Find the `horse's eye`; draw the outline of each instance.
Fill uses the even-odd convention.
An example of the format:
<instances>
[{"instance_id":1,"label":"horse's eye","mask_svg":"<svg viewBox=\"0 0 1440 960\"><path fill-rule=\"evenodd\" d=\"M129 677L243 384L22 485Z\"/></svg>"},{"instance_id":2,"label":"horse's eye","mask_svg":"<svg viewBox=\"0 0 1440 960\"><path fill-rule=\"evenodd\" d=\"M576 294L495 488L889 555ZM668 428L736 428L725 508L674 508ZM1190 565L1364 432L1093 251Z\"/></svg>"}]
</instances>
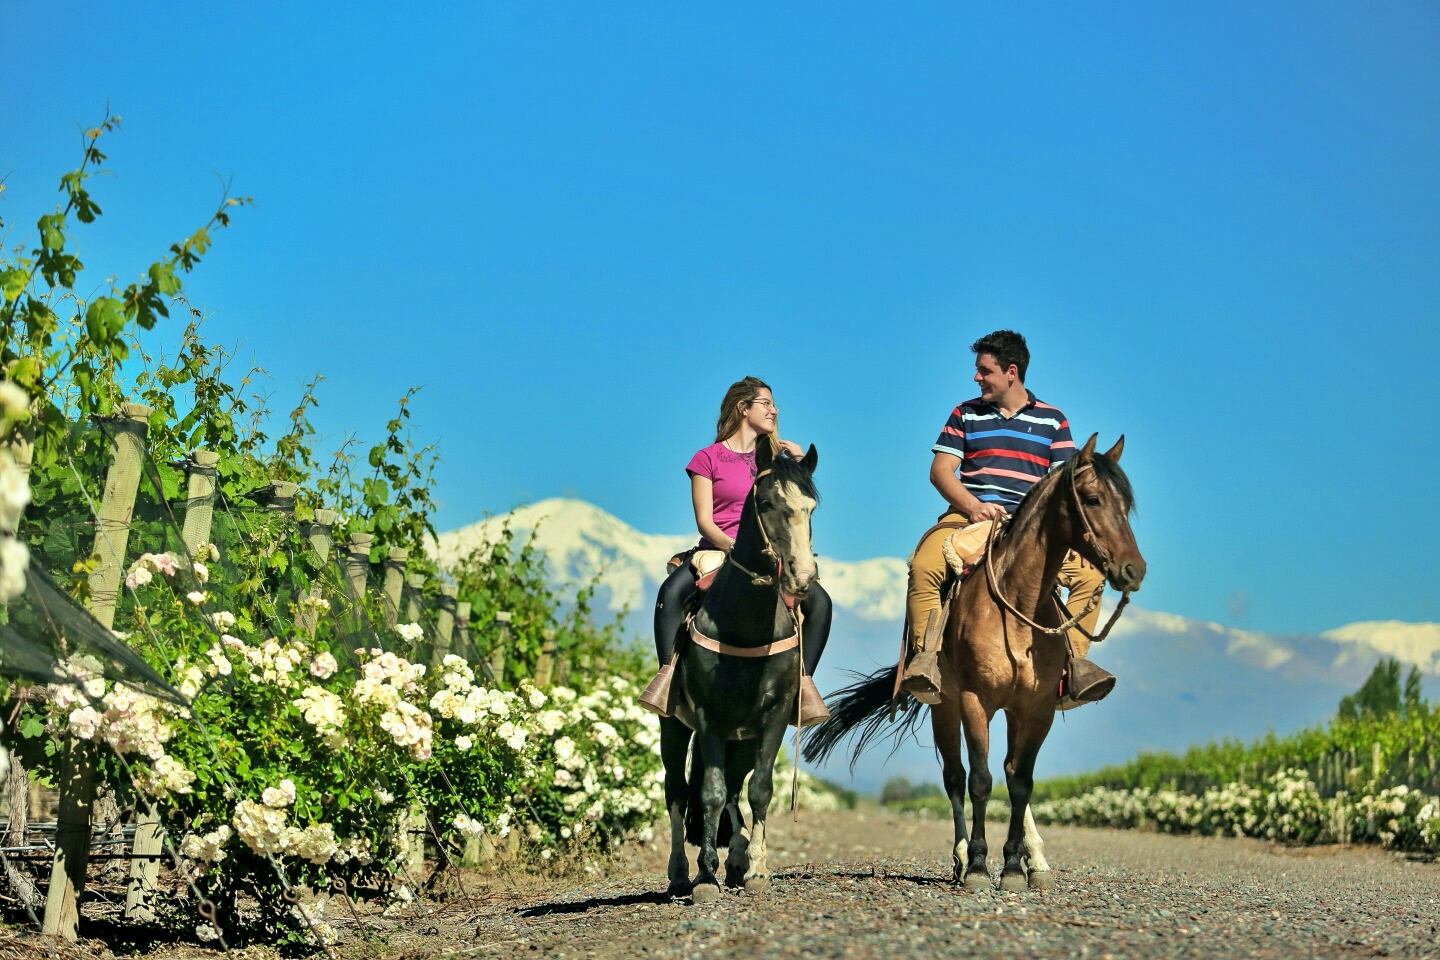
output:
<instances>
[{"instance_id":1,"label":"horse's eye","mask_svg":"<svg viewBox=\"0 0 1440 960\"><path fill-rule=\"evenodd\" d=\"M1097 507L1101 505L1101 499L1097 496L1089 495L1083 498L1083 502L1088 506Z\"/></svg>"}]
</instances>

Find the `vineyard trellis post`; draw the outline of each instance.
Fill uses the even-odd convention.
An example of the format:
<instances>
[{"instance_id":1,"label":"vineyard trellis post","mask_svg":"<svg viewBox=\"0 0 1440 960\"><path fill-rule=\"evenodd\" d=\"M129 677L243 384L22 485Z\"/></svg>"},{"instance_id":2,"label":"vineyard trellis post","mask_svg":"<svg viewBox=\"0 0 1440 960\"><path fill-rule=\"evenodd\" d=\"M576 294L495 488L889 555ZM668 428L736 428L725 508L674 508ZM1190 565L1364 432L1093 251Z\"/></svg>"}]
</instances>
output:
<instances>
[{"instance_id":1,"label":"vineyard trellis post","mask_svg":"<svg viewBox=\"0 0 1440 960\"><path fill-rule=\"evenodd\" d=\"M512 613L506 609L495 612L494 619L498 629L494 645L489 656L489 664L493 680L498 685L503 683L507 650L511 641L511 632Z\"/></svg>"},{"instance_id":2,"label":"vineyard trellis post","mask_svg":"<svg viewBox=\"0 0 1440 960\"><path fill-rule=\"evenodd\" d=\"M469 624L472 608L471 601L459 601L456 606L456 628L459 642L458 646L461 653L468 661L474 659L474 650L469 631Z\"/></svg>"},{"instance_id":3,"label":"vineyard trellis post","mask_svg":"<svg viewBox=\"0 0 1440 960\"><path fill-rule=\"evenodd\" d=\"M107 629L113 626L135 500L146 451L147 421L152 410L143 404L122 403L111 435L110 462L97 518L94 553L99 559L89 578L91 614ZM59 781L60 800L53 861L42 932L74 942L78 939L79 901L85 885L95 787L95 745L68 737L64 750Z\"/></svg>"},{"instance_id":4,"label":"vineyard trellis post","mask_svg":"<svg viewBox=\"0 0 1440 960\"><path fill-rule=\"evenodd\" d=\"M164 836L158 812L151 803L139 812L131 848L131 859L126 897L125 916L129 921L148 922L155 919L154 904L158 895L159 855L163 852ZM182 529L182 541L188 556L194 558L203 546L211 541L219 453L197 448L191 452L187 462L187 497Z\"/></svg>"},{"instance_id":5,"label":"vineyard trellis post","mask_svg":"<svg viewBox=\"0 0 1440 960\"><path fill-rule=\"evenodd\" d=\"M457 588L452 584L442 584L439 598L436 605L435 639L431 659L431 668L435 669L451 651L455 621Z\"/></svg>"},{"instance_id":6,"label":"vineyard trellis post","mask_svg":"<svg viewBox=\"0 0 1440 960\"><path fill-rule=\"evenodd\" d=\"M305 535L312 551L321 562L322 569L329 567L334 560L333 525L337 518L336 512L325 508L314 509L312 520L306 525ZM319 618L319 611L314 604L305 604L300 612L298 619L303 629L313 636L318 628ZM313 600L321 598L323 591L321 583L313 583L308 590L307 597Z\"/></svg>"},{"instance_id":7,"label":"vineyard trellis post","mask_svg":"<svg viewBox=\"0 0 1440 960\"><path fill-rule=\"evenodd\" d=\"M419 600L427 579L423 573L411 573L406 576L406 584L409 589L409 597L406 607L406 622L417 623L420 618L420 611Z\"/></svg>"},{"instance_id":8,"label":"vineyard trellis post","mask_svg":"<svg viewBox=\"0 0 1440 960\"><path fill-rule=\"evenodd\" d=\"M389 549L384 565L383 592L386 600L385 615L387 624L393 628L399 621L406 578L406 567L410 550L405 548L395 547Z\"/></svg>"},{"instance_id":9,"label":"vineyard trellis post","mask_svg":"<svg viewBox=\"0 0 1440 960\"><path fill-rule=\"evenodd\" d=\"M350 536L344 558L346 574L346 580L354 607L352 624L358 631L363 629L365 621L364 601L370 570L369 551L373 538L372 534L357 532Z\"/></svg>"},{"instance_id":10,"label":"vineyard trellis post","mask_svg":"<svg viewBox=\"0 0 1440 960\"><path fill-rule=\"evenodd\" d=\"M544 634L540 653L536 664L534 680L536 686L543 689L550 686L556 653L556 642L554 630L546 630Z\"/></svg>"}]
</instances>

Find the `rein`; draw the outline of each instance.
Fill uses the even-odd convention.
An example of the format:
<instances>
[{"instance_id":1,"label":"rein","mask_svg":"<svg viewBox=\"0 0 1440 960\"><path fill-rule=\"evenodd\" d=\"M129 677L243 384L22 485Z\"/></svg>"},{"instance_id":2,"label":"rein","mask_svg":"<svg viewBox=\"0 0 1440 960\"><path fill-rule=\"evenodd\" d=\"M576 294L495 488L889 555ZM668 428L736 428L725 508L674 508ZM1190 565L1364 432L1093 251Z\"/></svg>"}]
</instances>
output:
<instances>
[{"instance_id":1,"label":"rein","mask_svg":"<svg viewBox=\"0 0 1440 960\"><path fill-rule=\"evenodd\" d=\"M1063 635L1072 627L1093 642L1100 642L1105 638L1129 602L1130 591L1125 591L1103 630L1097 635L1091 635L1077 624L1099 604L1099 594L1094 595L1083 609L1054 627L1043 626L1021 612L1005 595L1000 587L993 563L994 545L1001 532L1002 524L997 522L992 528L986 546L985 558L987 586L993 598L1009 612L1031 628L1049 636ZM1100 543L1094 532L1079 496L1075 477L1078 470L1070 473L1069 484L1071 499L1084 527L1083 540L1099 556L1102 567L1110 563L1111 555ZM1066 610L1056 591L1052 597L1062 611Z\"/></svg>"}]
</instances>

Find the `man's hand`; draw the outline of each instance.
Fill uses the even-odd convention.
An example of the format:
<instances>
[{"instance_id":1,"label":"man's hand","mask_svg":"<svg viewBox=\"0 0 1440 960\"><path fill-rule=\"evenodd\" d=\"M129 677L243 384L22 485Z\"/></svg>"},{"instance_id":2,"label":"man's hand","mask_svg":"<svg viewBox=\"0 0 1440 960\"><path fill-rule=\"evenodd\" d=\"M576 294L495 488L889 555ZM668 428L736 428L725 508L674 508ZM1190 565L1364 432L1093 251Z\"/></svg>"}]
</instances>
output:
<instances>
[{"instance_id":1,"label":"man's hand","mask_svg":"<svg viewBox=\"0 0 1440 960\"><path fill-rule=\"evenodd\" d=\"M966 512L967 516L971 523L987 520L999 521L1005 518L1006 512L1003 507L996 503L977 500L976 505L972 510Z\"/></svg>"}]
</instances>

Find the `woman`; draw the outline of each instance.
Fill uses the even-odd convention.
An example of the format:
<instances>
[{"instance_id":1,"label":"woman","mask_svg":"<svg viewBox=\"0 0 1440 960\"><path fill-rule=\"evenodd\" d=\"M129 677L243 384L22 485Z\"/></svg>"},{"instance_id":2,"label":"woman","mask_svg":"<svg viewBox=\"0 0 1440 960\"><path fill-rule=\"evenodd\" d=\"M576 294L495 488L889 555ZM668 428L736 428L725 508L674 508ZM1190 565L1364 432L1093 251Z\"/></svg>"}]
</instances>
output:
<instances>
[{"instance_id":1,"label":"woman","mask_svg":"<svg viewBox=\"0 0 1440 960\"><path fill-rule=\"evenodd\" d=\"M701 540L695 549L728 551L733 547L745 502L755 480L755 450L757 443L769 443L776 452L799 458L805 454L800 445L777 438L778 412L770 387L756 377L747 377L731 385L721 403L716 442L696 452L687 465L696 524ZM640 698L640 704L662 716L669 716L670 690L677 639L684 625L685 610L696 589L695 575L689 560L693 550L681 555L659 591L655 613L655 641L661 669ZM801 680L801 725L806 726L823 721L829 714L811 677L828 638L832 614L831 599L817 581L799 604L804 615L803 628L804 671Z\"/></svg>"}]
</instances>

